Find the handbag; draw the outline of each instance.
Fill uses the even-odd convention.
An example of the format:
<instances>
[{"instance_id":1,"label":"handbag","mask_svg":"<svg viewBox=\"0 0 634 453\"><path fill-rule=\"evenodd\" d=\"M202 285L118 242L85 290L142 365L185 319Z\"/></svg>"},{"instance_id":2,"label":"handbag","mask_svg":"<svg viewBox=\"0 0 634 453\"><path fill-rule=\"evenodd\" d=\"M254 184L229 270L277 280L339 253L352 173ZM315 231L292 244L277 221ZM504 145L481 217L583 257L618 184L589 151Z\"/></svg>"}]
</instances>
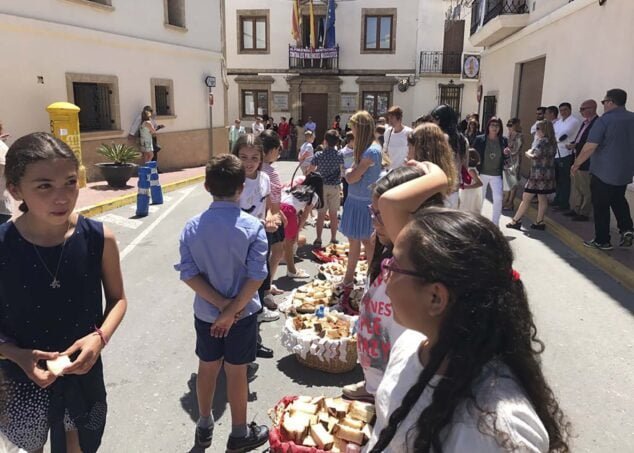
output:
<instances>
[{"instance_id":1,"label":"handbag","mask_svg":"<svg viewBox=\"0 0 634 453\"><path fill-rule=\"evenodd\" d=\"M301 166L301 164L296 167L296 168L292 175L290 184L289 193L296 199L301 202L309 204L312 202L315 192L312 186L305 185L302 183L293 186L297 172ZM311 178L317 178L321 179L321 175L317 172L313 172L309 174Z\"/></svg>"},{"instance_id":2,"label":"handbag","mask_svg":"<svg viewBox=\"0 0 634 453\"><path fill-rule=\"evenodd\" d=\"M469 173L468 169L463 165L461 167L461 176L462 184L465 185L470 185L472 182L472 177Z\"/></svg>"}]
</instances>

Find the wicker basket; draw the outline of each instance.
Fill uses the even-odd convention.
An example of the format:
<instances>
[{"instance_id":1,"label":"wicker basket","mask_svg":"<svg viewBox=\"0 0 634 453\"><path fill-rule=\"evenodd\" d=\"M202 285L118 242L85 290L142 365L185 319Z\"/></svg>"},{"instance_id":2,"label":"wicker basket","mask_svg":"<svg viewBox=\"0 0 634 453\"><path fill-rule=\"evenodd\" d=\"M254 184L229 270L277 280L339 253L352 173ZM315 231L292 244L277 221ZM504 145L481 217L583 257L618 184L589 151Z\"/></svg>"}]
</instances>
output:
<instances>
[{"instance_id":1,"label":"wicker basket","mask_svg":"<svg viewBox=\"0 0 634 453\"><path fill-rule=\"evenodd\" d=\"M342 361L338 359L334 359L329 361L322 360L318 357L312 354L308 353L305 359L299 354L295 354L297 361L303 365L317 370L335 374L345 373L351 371L356 367L357 361L357 349L356 340L350 339L347 344L347 349L346 360Z\"/></svg>"}]
</instances>

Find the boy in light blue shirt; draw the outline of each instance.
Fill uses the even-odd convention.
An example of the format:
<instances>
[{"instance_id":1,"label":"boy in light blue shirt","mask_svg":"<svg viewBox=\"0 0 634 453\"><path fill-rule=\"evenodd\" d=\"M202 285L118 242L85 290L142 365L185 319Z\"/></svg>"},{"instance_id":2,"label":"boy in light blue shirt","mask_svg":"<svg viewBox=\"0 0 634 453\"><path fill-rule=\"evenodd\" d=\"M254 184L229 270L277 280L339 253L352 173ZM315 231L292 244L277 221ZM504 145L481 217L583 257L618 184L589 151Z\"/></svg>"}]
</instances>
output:
<instances>
[{"instance_id":1,"label":"boy in light blue shirt","mask_svg":"<svg viewBox=\"0 0 634 453\"><path fill-rule=\"evenodd\" d=\"M268 245L263 224L256 218L242 211L238 203L245 183L245 171L240 159L232 155L212 157L206 168L205 187L214 198L209 209L188 221L180 237L180 262L174 268L180 272L180 278L195 292L194 305L196 340L196 353L199 359L197 390L200 417L197 423L195 441L197 447L207 448L211 445L214 423L211 407L218 375L223 363L227 377L227 394L235 396L230 398L232 432L227 443L227 451L249 451L268 442L267 426L247 425L247 364L256 359L257 313L262 308L257 291L267 274L266 259Z\"/></svg>"}]
</instances>

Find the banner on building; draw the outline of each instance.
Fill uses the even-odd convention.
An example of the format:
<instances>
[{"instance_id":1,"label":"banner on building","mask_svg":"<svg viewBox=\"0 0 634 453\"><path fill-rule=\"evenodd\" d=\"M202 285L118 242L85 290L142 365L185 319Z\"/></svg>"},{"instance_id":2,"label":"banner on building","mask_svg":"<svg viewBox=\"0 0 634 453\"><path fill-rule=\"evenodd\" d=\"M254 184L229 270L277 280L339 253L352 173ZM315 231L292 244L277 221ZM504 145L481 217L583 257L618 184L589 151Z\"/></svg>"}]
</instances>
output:
<instances>
[{"instance_id":1,"label":"banner on building","mask_svg":"<svg viewBox=\"0 0 634 453\"><path fill-rule=\"evenodd\" d=\"M476 81L480 79L480 71L481 55L474 53L463 53L462 58L462 67L461 80L466 81Z\"/></svg>"},{"instance_id":2,"label":"banner on building","mask_svg":"<svg viewBox=\"0 0 634 453\"><path fill-rule=\"evenodd\" d=\"M289 48L289 55L291 58L302 59L324 59L337 58L338 54L338 48L319 48L315 49L307 48Z\"/></svg>"}]
</instances>

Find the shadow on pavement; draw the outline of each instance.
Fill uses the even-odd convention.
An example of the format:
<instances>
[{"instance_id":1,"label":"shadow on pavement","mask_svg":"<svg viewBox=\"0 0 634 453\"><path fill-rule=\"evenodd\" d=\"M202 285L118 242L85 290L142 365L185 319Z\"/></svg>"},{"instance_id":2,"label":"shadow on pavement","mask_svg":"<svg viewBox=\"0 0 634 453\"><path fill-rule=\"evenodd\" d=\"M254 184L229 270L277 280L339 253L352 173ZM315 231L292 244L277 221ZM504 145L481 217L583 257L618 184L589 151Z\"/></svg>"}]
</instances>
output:
<instances>
[{"instance_id":1,"label":"shadow on pavement","mask_svg":"<svg viewBox=\"0 0 634 453\"><path fill-rule=\"evenodd\" d=\"M188 382L187 381L188 391L180 399L181 405L184 411L189 414L190 418L194 423L198 421L199 416L196 385L197 373L192 373ZM215 420L219 420L224 414L227 408L226 380L226 376L223 368L218 376L214 398L212 405L212 410ZM248 382L252 382L257 376L257 371L260 366L256 363L249 364L247 374ZM257 393L249 391L248 398L248 402L252 402L257 400Z\"/></svg>"},{"instance_id":2,"label":"shadow on pavement","mask_svg":"<svg viewBox=\"0 0 634 453\"><path fill-rule=\"evenodd\" d=\"M291 354L278 360L277 365L278 370L282 372L291 379L294 383L309 387L322 387L331 386L342 387L346 385L358 382L363 380L363 374L361 369L358 365L355 369L347 373L337 374L333 374L311 369L301 364L296 360L295 356Z\"/></svg>"}]
</instances>

